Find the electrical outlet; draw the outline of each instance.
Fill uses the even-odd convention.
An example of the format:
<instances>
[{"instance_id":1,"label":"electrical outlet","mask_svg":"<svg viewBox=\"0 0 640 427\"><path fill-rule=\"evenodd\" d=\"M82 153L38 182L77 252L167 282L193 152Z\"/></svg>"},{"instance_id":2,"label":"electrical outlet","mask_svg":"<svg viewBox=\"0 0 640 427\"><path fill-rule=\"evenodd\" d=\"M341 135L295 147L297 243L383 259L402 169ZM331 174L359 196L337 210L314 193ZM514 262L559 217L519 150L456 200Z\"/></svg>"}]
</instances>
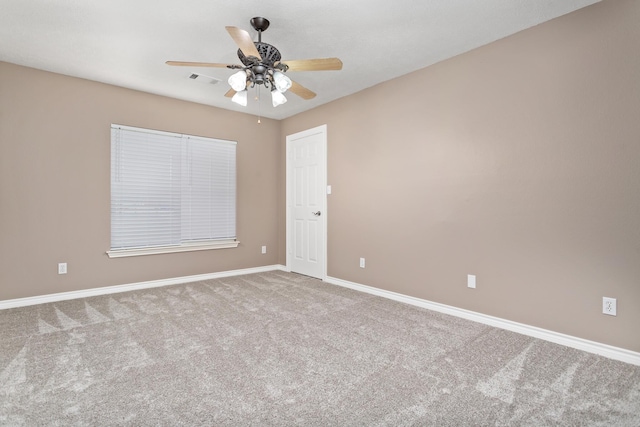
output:
<instances>
[{"instance_id":1,"label":"electrical outlet","mask_svg":"<svg viewBox=\"0 0 640 427\"><path fill-rule=\"evenodd\" d=\"M365 258L360 258L359 264L360 268L365 268Z\"/></svg>"},{"instance_id":2,"label":"electrical outlet","mask_svg":"<svg viewBox=\"0 0 640 427\"><path fill-rule=\"evenodd\" d=\"M58 274L67 274L67 263L59 263L58 266Z\"/></svg>"},{"instance_id":3,"label":"electrical outlet","mask_svg":"<svg viewBox=\"0 0 640 427\"><path fill-rule=\"evenodd\" d=\"M617 301L615 298L603 297L603 314L614 316L618 315L617 314Z\"/></svg>"},{"instance_id":4,"label":"electrical outlet","mask_svg":"<svg viewBox=\"0 0 640 427\"><path fill-rule=\"evenodd\" d=\"M262 254L266 254L267 252L267 246L262 246L261 251Z\"/></svg>"},{"instance_id":5,"label":"electrical outlet","mask_svg":"<svg viewBox=\"0 0 640 427\"><path fill-rule=\"evenodd\" d=\"M476 288L476 276L474 275L468 275L467 278L467 284L468 288Z\"/></svg>"}]
</instances>

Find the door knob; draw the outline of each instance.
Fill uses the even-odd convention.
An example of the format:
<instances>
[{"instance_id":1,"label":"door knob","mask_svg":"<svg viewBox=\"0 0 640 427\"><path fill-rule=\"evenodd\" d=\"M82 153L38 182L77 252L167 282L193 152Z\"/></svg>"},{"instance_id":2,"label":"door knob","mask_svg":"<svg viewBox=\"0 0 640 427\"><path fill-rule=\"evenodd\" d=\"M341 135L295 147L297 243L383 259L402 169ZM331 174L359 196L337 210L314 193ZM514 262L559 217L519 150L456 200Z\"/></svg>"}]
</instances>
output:
<instances>
[{"instance_id":1,"label":"door knob","mask_svg":"<svg viewBox=\"0 0 640 427\"><path fill-rule=\"evenodd\" d=\"M321 214L321 212L319 211L315 212L312 212L312 214L316 216L320 216Z\"/></svg>"}]
</instances>

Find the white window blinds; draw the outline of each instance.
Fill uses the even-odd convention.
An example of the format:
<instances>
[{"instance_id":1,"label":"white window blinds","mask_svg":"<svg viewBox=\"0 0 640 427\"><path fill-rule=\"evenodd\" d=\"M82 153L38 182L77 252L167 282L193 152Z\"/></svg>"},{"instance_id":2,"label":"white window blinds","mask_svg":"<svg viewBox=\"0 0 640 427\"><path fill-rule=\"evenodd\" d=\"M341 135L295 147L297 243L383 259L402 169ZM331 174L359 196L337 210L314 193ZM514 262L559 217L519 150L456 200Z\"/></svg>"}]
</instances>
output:
<instances>
[{"instance_id":1,"label":"white window blinds","mask_svg":"<svg viewBox=\"0 0 640 427\"><path fill-rule=\"evenodd\" d=\"M111 132L111 252L139 248L184 247L200 249L217 242L236 241L236 142L184 135L116 125L112 125Z\"/></svg>"},{"instance_id":2,"label":"white window blinds","mask_svg":"<svg viewBox=\"0 0 640 427\"><path fill-rule=\"evenodd\" d=\"M235 238L235 221L236 217L235 204L236 183L235 158L236 145L225 142L214 143L210 140L193 137L187 137L183 144L182 165L183 174L182 189L182 224L181 229L183 241L191 241Z\"/></svg>"}]
</instances>

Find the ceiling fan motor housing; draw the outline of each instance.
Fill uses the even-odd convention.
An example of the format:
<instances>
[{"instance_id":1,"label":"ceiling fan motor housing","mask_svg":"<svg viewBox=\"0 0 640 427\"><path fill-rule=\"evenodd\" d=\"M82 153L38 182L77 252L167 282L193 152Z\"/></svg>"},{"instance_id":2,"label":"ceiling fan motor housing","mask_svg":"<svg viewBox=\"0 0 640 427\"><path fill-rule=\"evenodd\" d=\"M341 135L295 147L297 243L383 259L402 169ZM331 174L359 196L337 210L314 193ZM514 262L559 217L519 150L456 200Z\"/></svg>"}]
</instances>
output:
<instances>
[{"instance_id":1,"label":"ceiling fan motor housing","mask_svg":"<svg viewBox=\"0 0 640 427\"><path fill-rule=\"evenodd\" d=\"M269 44L260 42L254 42L256 48L262 59L251 57L247 57L239 48L238 52L238 56L241 62L250 70L252 77L250 77L252 83L261 85L265 83L265 80L271 81L270 76L273 72L274 64L281 60L281 55L278 49Z\"/></svg>"},{"instance_id":2,"label":"ceiling fan motor housing","mask_svg":"<svg viewBox=\"0 0 640 427\"><path fill-rule=\"evenodd\" d=\"M278 49L271 45L266 43L258 42L254 42L255 45L262 58L261 64L271 67L277 62L281 60L281 55ZM250 66L256 63L255 60L249 59L253 57L246 57L240 48L238 51L238 56L241 62L246 66Z\"/></svg>"}]
</instances>

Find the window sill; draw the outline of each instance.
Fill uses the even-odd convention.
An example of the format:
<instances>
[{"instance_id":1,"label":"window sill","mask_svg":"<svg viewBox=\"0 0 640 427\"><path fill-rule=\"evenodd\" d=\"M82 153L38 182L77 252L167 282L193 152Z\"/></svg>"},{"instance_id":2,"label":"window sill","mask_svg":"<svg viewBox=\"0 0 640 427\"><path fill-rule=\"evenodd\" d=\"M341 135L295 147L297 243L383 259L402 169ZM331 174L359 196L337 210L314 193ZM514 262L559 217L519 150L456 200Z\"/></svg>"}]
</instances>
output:
<instances>
[{"instance_id":1,"label":"window sill","mask_svg":"<svg viewBox=\"0 0 640 427\"><path fill-rule=\"evenodd\" d=\"M225 240L221 241L195 244L189 244L178 246L170 246L160 247L114 250L110 250L106 252L109 258L115 258L137 256L160 254L183 252L218 249L235 248L238 246L240 242L236 240Z\"/></svg>"}]
</instances>

